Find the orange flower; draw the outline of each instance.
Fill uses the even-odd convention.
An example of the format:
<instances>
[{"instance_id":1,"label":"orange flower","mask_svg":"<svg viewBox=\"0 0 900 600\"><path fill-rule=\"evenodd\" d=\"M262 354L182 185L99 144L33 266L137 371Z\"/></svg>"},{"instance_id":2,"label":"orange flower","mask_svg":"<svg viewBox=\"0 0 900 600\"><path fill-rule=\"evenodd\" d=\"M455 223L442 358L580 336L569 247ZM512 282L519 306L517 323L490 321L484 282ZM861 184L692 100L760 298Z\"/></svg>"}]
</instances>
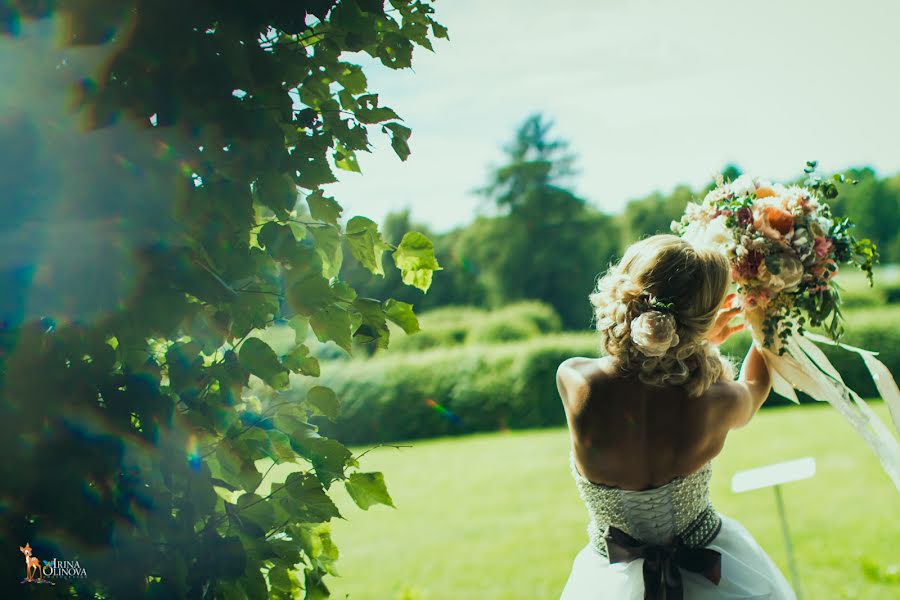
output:
<instances>
[{"instance_id":1,"label":"orange flower","mask_svg":"<svg viewBox=\"0 0 900 600\"><path fill-rule=\"evenodd\" d=\"M766 187L761 187L756 190L757 199L761 199L763 198L776 196L776 192L772 188Z\"/></svg>"},{"instance_id":2,"label":"orange flower","mask_svg":"<svg viewBox=\"0 0 900 600\"><path fill-rule=\"evenodd\" d=\"M772 206L764 208L764 213L767 221L773 228L783 235L785 235L793 229L794 218L790 213L778 207Z\"/></svg>"}]
</instances>

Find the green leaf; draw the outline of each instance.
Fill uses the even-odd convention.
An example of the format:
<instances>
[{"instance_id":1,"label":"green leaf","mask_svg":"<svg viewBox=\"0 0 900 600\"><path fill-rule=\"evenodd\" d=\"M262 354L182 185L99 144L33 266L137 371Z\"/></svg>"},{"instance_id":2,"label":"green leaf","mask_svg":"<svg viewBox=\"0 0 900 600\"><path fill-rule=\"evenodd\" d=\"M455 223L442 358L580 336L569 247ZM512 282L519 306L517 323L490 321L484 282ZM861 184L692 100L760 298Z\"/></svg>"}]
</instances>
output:
<instances>
[{"instance_id":1,"label":"green leaf","mask_svg":"<svg viewBox=\"0 0 900 600\"><path fill-rule=\"evenodd\" d=\"M319 226L311 227L310 230L316 242L316 250L319 254L323 263L323 276L329 279L338 275L340 271L343 259L343 252L340 237L340 233L337 227L332 225Z\"/></svg>"},{"instance_id":2,"label":"green leaf","mask_svg":"<svg viewBox=\"0 0 900 600\"><path fill-rule=\"evenodd\" d=\"M320 108L323 103L330 99L331 95L329 88L329 81L326 74L315 72L310 74L300 87L299 97L302 102L311 108L316 109Z\"/></svg>"},{"instance_id":3,"label":"green leaf","mask_svg":"<svg viewBox=\"0 0 900 600\"><path fill-rule=\"evenodd\" d=\"M382 260L383 253L391 247L384 241L379 233L377 224L365 217L355 216L347 223L345 231L345 238L352 255L364 267L372 273L378 275L384 276Z\"/></svg>"},{"instance_id":4,"label":"green leaf","mask_svg":"<svg viewBox=\"0 0 900 600\"><path fill-rule=\"evenodd\" d=\"M238 356L240 365L274 388L279 390L288 388L289 383L289 372L281 363L276 354L269 345L257 338L251 337L242 342Z\"/></svg>"},{"instance_id":5,"label":"green leaf","mask_svg":"<svg viewBox=\"0 0 900 600\"><path fill-rule=\"evenodd\" d=\"M252 493L259 487L262 479L262 475L255 466L254 462L250 460L245 460L241 466L240 470L237 475L237 482L245 491Z\"/></svg>"},{"instance_id":6,"label":"green leaf","mask_svg":"<svg viewBox=\"0 0 900 600\"><path fill-rule=\"evenodd\" d=\"M427 291L431 284L433 271L442 270L435 257L433 244L426 236L418 232L407 232L398 247L392 254L396 265L401 271L402 279L405 284L413 286L423 291Z\"/></svg>"},{"instance_id":7,"label":"green leaf","mask_svg":"<svg viewBox=\"0 0 900 600\"><path fill-rule=\"evenodd\" d=\"M385 66L393 69L408 68L411 66L413 47L412 43L404 35L394 32L383 33L382 42L377 49L377 56Z\"/></svg>"},{"instance_id":8,"label":"green leaf","mask_svg":"<svg viewBox=\"0 0 900 600\"><path fill-rule=\"evenodd\" d=\"M294 472L288 475L285 481L285 492L298 501L302 511L298 516L298 520L313 522L321 522L328 521L332 518L342 518L337 508L327 494L318 480L313 476L307 473Z\"/></svg>"},{"instance_id":9,"label":"green leaf","mask_svg":"<svg viewBox=\"0 0 900 600\"><path fill-rule=\"evenodd\" d=\"M388 299L384 305L384 311L387 318L403 329L405 333L410 334L417 333L420 329L418 320L413 311L413 305L393 299Z\"/></svg>"},{"instance_id":10,"label":"green leaf","mask_svg":"<svg viewBox=\"0 0 900 600\"><path fill-rule=\"evenodd\" d=\"M361 318L360 325L354 332L355 339L362 343L376 342L379 348L387 348L389 343L390 331L388 327L385 312L381 302L373 299L359 298L353 302L353 308L358 312Z\"/></svg>"},{"instance_id":11,"label":"green leaf","mask_svg":"<svg viewBox=\"0 0 900 600\"><path fill-rule=\"evenodd\" d=\"M236 536L232 536L216 541L216 552L212 558L215 565L218 576L229 579L234 579L241 576L245 572L247 561L247 557L240 539Z\"/></svg>"},{"instance_id":12,"label":"green leaf","mask_svg":"<svg viewBox=\"0 0 900 600\"><path fill-rule=\"evenodd\" d=\"M307 202L309 206L311 216L316 220L335 225L340 217L342 212L341 206L331 197L326 197L321 190L316 190L307 196Z\"/></svg>"},{"instance_id":13,"label":"green leaf","mask_svg":"<svg viewBox=\"0 0 900 600\"><path fill-rule=\"evenodd\" d=\"M289 436L278 429L273 428L265 432L270 442L271 449L275 459L282 461L295 462L298 456L291 445Z\"/></svg>"},{"instance_id":14,"label":"green leaf","mask_svg":"<svg viewBox=\"0 0 900 600\"><path fill-rule=\"evenodd\" d=\"M369 94L367 95L359 96L356 100L359 106L354 114L359 122L365 124L372 124L394 119L400 118L393 110L387 107L380 107L378 104L378 94Z\"/></svg>"},{"instance_id":15,"label":"green leaf","mask_svg":"<svg viewBox=\"0 0 900 600\"><path fill-rule=\"evenodd\" d=\"M338 550L331 540L330 531L330 526L324 523L314 524L301 523L291 527L291 535L299 541L306 555L324 564L328 564L337 560L339 556Z\"/></svg>"},{"instance_id":16,"label":"green leaf","mask_svg":"<svg viewBox=\"0 0 900 600\"><path fill-rule=\"evenodd\" d=\"M360 173L361 169L359 165L357 157L354 151L348 149L339 144L334 154L335 164L337 167L343 170Z\"/></svg>"},{"instance_id":17,"label":"green leaf","mask_svg":"<svg viewBox=\"0 0 900 600\"><path fill-rule=\"evenodd\" d=\"M340 403L334 391L329 388L322 386L315 386L309 390L305 400L321 414L333 421L337 419L340 411Z\"/></svg>"},{"instance_id":18,"label":"green leaf","mask_svg":"<svg viewBox=\"0 0 900 600\"><path fill-rule=\"evenodd\" d=\"M299 162L298 169L299 173L296 182L301 187L312 190L317 189L321 184L333 183L337 180L328 163L327 157L324 154L320 156L312 156L298 157L297 161Z\"/></svg>"},{"instance_id":19,"label":"green leaf","mask_svg":"<svg viewBox=\"0 0 900 600\"><path fill-rule=\"evenodd\" d=\"M268 570L267 577L268 581L272 589L289 594L292 592L293 586L287 569L279 566L275 566Z\"/></svg>"},{"instance_id":20,"label":"green leaf","mask_svg":"<svg viewBox=\"0 0 900 600\"><path fill-rule=\"evenodd\" d=\"M226 438L221 440L216 447L215 452L216 461L221 469L223 474L227 476L229 483L236 483L236 479L242 467L242 459L240 455L233 446L231 440Z\"/></svg>"},{"instance_id":21,"label":"green leaf","mask_svg":"<svg viewBox=\"0 0 900 600\"><path fill-rule=\"evenodd\" d=\"M273 221L270 221L264 224L257 235L257 239L265 248L267 254L274 258L289 261L293 259L297 254L297 241L291 228L287 226L279 224Z\"/></svg>"},{"instance_id":22,"label":"green leaf","mask_svg":"<svg viewBox=\"0 0 900 600\"><path fill-rule=\"evenodd\" d=\"M350 314L342 306L330 305L317 310L312 316L310 322L313 330L320 342L334 341L340 347L345 350L348 354L352 354L352 334Z\"/></svg>"},{"instance_id":23,"label":"green leaf","mask_svg":"<svg viewBox=\"0 0 900 600\"><path fill-rule=\"evenodd\" d=\"M254 187L255 196L258 202L272 209L279 217L283 217L294 208L297 198L297 189L292 179L283 173L267 172L258 179Z\"/></svg>"},{"instance_id":24,"label":"green leaf","mask_svg":"<svg viewBox=\"0 0 900 600\"><path fill-rule=\"evenodd\" d=\"M361 67L357 65L348 63L341 63L342 68L336 79L349 93L356 94L360 94L366 91L367 87L367 81L364 73Z\"/></svg>"},{"instance_id":25,"label":"green leaf","mask_svg":"<svg viewBox=\"0 0 900 600\"><path fill-rule=\"evenodd\" d=\"M264 532L272 528L275 524L275 512L272 505L267 501L262 499L259 495L252 493L245 493L238 498L236 512L241 520L248 519L253 522Z\"/></svg>"},{"instance_id":26,"label":"green leaf","mask_svg":"<svg viewBox=\"0 0 900 600\"><path fill-rule=\"evenodd\" d=\"M408 140L411 135L411 129L400 124L401 123L392 122L384 124L384 128L390 130L395 137L398 137L404 140Z\"/></svg>"},{"instance_id":27,"label":"green leaf","mask_svg":"<svg viewBox=\"0 0 900 600\"><path fill-rule=\"evenodd\" d=\"M449 39L448 30L446 27L436 22L431 23L434 35L436 38Z\"/></svg>"},{"instance_id":28,"label":"green leaf","mask_svg":"<svg viewBox=\"0 0 900 600\"><path fill-rule=\"evenodd\" d=\"M295 315L288 321L288 325L295 331L295 343L301 344L304 343L309 332L309 321L308 317L301 315Z\"/></svg>"},{"instance_id":29,"label":"green leaf","mask_svg":"<svg viewBox=\"0 0 900 600\"><path fill-rule=\"evenodd\" d=\"M351 474L345 482L346 490L357 505L364 510L368 510L369 507L376 504L382 504L396 508L386 488L383 474L380 472L357 472Z\"/></svg>"},{"instance_id":30,"label":"green leaf","mask_svg":"<svg viewBox=\"0 0 900 600\"><path fill-rule=\"evenodd\" d=\"M338 441L320 436L307 422L291 431L291 439L296 451L312 463L317 477L326 488L330 485L333 480L344 479L343 471L346 465L353 465L357 464L350 451Z\"/></svg>"},{"instance_id":31,"label":"green leaf","mask_svg":"<svg viewBox=\"0 0 900 600\"><path fill-rule=\"evenodd\" d=\"M285 367L294 372L299 372L308 376L318 377L320 374L320 366L318 360L314 357L309 355L309 349L304 345L299 345L283 358L283 363Z\"/></svg>"},{"instance_id":32,"label":"green leaf","mask_svg":"<svg viewBox=\"0 0 900 600\"><path fill-rule=\"evenodd\" d=\"M411 133L410 129L397 123L387 123L384 127L392 132L391 145L395 152L401 160L405 161L411 153L407 140L409 139Z\"/></svg>"}]
</instances>

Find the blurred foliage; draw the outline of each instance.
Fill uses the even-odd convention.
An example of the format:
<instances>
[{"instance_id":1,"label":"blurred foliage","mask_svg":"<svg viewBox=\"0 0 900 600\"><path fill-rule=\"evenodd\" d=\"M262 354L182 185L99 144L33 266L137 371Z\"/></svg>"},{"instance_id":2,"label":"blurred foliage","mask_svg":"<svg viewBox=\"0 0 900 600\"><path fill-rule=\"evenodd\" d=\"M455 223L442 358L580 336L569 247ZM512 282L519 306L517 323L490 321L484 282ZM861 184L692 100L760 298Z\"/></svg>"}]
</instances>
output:
<instances>
[{"instance_id":1,"label":"blurred foliage","mask_svg":"<svg viewBox=\"0 0 900 600\"><path fill-rule=\"evenodd\" d=\"M362 297L337 276L346 256L373 273L384 273L382 254L390 250L402 282L425 291L437 265L430 240L415 231L387 243L374 222L359 216L341 224L341 206L320 188L336 179L334 169L358 170L356 152L370 151L369 130L380 128L401 160L408 156L410 131L368 88L362 68L342 58L345 53L364 52L390 68L410 67L414 45L431 49L433 37L448 37L428 2L349 0L265 2L63 0L3 3L0 21L13 44L38 19L55 20L63 44L39 66L52 75L65 72L83 46L103 46L108 55L95 77L80 78L73 89L49 87L47 93L61 99L68 95L89 131L71 133L71 147L123 122L141 128L172 161L150 154L133 156L128 168L157 183L155 214L178 226L162 232L153 220L129 212L140 189L122 186L116 203L97 211L99 219L128 221L151 242L135 249L140 268L133 294L115 299L116 310L86 323L49 314L34 320L26 310L28 291L15 276L3 271L5 313L0 333L0 424L5 458L0 479L0 530L4 539L32 544L38 557L80 561L89 577L42 587L44 597L149 598L323 598L338 555L326 522L340 515L329 494L333 483L342 480L360 507L391 502L380 473L345 472L360 465L343 444L322 436L308 417L336 418L341 406L332 389L312 385L303 397L269 402L246 391L252 376L276 395L296 376L315 377L321 367L304 342L309 333L351 352L353 340L386 348L390 322L409 333L419 327L408 303ZM0 166L4 212L14 229L28 225L27 201L36 195L27 139L19 162ZM263 477L256 464L262 458L305 465L262 497L255 492ZM20 561L5 561L0 569L0 595L6 599L26 594ZM256 334L276 322L294 329L295 341L278 353ZM91 167L89 152L64 157L81 162L86 190L104 191L104 173ZM303 188L307 206L297 206L298 188Z\"/></svg>"},{"instance_id":2,"label":"blurred foliage","mask_svg":"<svg viewBox=\"0 0 900 600\"><path fill-rule=\"evenodd\" d=\"M561 331L561 320L551 306L535 301L523 301L506 305L501 309L489 311L481 308L449 306L421 313L419 317L422 330L416 334L394 338L388 351L392 353L423 350L428 348L454 346L466 343L499 343L522 340Z\"/></svg>"},{"instance_id":3,"label":"blurred foliage","mask_svg":"<svg viewBox=\"0 0 900 600\"><path fill-rule=\"evenodd\" d=\"M573 354L596 355L597 339L589 334L550 334L522 341L490 345L475 344L433 349L421 352L391 353L366 360L323 365L322 382L335 390L342 400L341 416L334 422L320 422L322 433L355 444L380 441L413 439L506 428L522 428L564 424L565 416L556 391L555 372L560 362ZM436 408L435 403L451 413Z\"/></svg>"}]
</instances>

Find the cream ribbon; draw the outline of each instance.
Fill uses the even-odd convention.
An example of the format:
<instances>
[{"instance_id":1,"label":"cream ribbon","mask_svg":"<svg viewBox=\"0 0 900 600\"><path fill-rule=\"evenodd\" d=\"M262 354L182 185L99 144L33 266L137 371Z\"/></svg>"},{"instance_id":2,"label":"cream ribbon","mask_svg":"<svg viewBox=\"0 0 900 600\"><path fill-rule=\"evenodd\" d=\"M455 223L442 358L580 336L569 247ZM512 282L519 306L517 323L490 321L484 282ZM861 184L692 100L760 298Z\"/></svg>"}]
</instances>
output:
<instances>
[{"instance_id":1,"label":"cream ribbon","mask_svg":"<svg viewBox=\"0 0 900 600\"><path fill-rule=\"evenodd\" d=\"M798 404L795 388L816 400L829 402L864 440L878 457L884 469L900 492L900 443L891 431L857 393L847 386L840 374L821 350L813 342L841 347L860 355L872 376L880 395L888 406L895 429L900 432L900 390L887 367L875 357L875 352L835 342L823 336L807 332L789 336L782 344L786 351L782 354L764 347L760 315L747 316L747 321L756 348L762 355L770 371L774 391Z\"/></svg>"}]
</instances>

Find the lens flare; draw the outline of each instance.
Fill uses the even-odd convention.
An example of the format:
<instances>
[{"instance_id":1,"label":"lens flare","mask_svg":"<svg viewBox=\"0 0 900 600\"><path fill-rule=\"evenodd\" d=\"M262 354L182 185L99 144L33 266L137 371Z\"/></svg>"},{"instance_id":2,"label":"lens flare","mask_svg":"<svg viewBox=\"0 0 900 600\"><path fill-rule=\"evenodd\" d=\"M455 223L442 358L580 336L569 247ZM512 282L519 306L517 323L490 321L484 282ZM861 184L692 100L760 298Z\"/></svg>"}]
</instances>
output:
<instances>
[{"instance_id":1,"label":"lens flare","mask_svg":"<svg viewBox=\"0 0 900 600\"><path fill-rule=\"evenodd\" d=\"M432 408L440 415L455 425L462 425L461 419L455 414L431 398L425 400L426 405Z\"/></svg>"},{"instance_id":2,"label":"lens flare","mask_svg":"<svg viewBox=\"0 0 900 600\"><path fill-rule=\"evenodd\" d=\"M202 464L202 458L199 449L199 444L195 435L191 434L188 439L187 448L187 461L192 470L197 471L199 470Z\"/></svg>"}]
</instances>

